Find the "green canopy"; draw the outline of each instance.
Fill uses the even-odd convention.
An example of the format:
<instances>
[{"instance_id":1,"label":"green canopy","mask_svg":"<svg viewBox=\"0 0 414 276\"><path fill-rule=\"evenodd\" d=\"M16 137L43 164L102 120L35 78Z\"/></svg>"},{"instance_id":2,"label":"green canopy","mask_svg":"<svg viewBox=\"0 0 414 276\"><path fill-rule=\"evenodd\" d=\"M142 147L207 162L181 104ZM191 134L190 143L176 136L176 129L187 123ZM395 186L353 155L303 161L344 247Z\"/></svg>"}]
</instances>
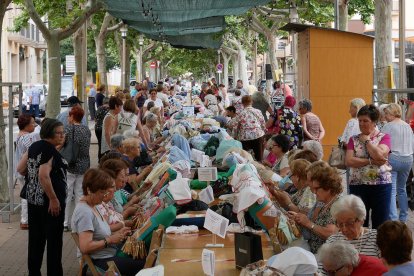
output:
<instances>
[{"instance_id":1,"label":"green canopy","mask_svg":"<svg viewBox=\"0 0 414 276\"><path fill-rule=\"evenodd\" d=\"M253 7L267 4L270 0L103 0L106 5L107 11L113 16L122 20L131 27L153 39L167 42L176 47L201 48L219 48L222 42L219 33L225 29L225 23L224 16L229 15L239 15L244 13Z\"/></svg>"}]
</instances>

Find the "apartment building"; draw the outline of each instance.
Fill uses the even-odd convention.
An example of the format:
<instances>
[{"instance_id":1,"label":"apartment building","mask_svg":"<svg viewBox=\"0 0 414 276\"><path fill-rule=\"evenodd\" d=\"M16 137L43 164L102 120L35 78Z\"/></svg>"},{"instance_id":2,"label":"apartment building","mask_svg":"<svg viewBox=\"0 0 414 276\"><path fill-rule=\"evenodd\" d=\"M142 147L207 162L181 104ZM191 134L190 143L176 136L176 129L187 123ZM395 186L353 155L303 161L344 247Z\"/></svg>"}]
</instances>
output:
<instances>
[{"instance_id":1,"label":"apartment building","mask_svg":"<svg viewBox=\"0 0 414 276\"><path fill-rule=\"evenodd\" d=\"M21 8L13 4L10 4L7 10L3 21L1 54L2 60L1 68L3 71L3 82L21 82L25 85L46 82L45 77L45 58L47 46L45 41L41 33L32 20L29 20L27 27L18 32L13 32L9 30L13 27L13 19L21 13Z\"/></svg>"}]
</instances>

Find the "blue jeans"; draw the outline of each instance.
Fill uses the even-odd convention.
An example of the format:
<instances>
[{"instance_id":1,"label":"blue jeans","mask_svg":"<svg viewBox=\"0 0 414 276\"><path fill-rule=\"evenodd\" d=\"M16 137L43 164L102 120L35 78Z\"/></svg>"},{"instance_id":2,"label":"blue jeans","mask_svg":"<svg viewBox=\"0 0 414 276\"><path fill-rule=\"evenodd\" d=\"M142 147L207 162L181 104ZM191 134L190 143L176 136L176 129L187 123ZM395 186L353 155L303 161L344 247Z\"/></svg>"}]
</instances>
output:
<instances>
[{"instance_id":1,"label":"blue jeans","mask_svg":"<svg viewBox=\"0 0 414 276\"><path fill-rule=\"evenodd\" d=\"M389 162L392 167L392 190L390 208L390 213L389 220L399 220L403 222L407 222L408 210L408 202L406 188L406 184L411 168L413 164L413 156L397 156L392 153L389 157ZM400 210L399 217L396 204L396 197L398 194L398 202Z\"/></svg>"},{"instance_id":2,"label":"blue jeans","mask_svg":"<svg viewBox=\"0 0 414 276\"><path fill-rule=\"evenodd\" d=\"M39 109L39 105L32 104L31 106L30 104L30 113L36 117L34 118L39 118L40 116Z\"/></svg>"},{"instance_id":3,"label":"blue jeans","mask_svg":"<svg viewBox=\"0 0 414 276\"><path fill-rule=\"evenodd\" d=\"M376 229L384 222L389 219L389 215L391 195L392 185L390 182L389 184L369 185L350 185L350 193L360 197L365 204L366 212L366 219L364 223L364 227L368 227L370 217L369 215L370 209L372 212L372 228Z\"/></svg>"}]
</instances>

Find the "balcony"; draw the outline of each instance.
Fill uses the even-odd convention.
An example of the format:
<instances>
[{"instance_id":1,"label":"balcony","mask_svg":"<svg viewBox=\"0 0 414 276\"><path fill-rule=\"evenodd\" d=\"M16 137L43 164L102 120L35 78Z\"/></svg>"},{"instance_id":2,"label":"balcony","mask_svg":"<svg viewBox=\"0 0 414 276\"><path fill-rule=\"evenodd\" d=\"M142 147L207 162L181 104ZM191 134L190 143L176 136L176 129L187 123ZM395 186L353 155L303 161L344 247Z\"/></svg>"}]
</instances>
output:
<instances>
[{"instance_id":1,"label":"balcony","mask_svg":"<svg viewBox=\"0 0 414 276\"><path fill-rule=\"evenodd\" d=\"M7 37L9 41L13 41L22 45L29 46L38 49L47 49L47 45L45 40L39 35L36 35L36 39L34 40L29 37L22 35L22 32L16 33L18 32L7 32Z\"/></svg>"}]
</instances>

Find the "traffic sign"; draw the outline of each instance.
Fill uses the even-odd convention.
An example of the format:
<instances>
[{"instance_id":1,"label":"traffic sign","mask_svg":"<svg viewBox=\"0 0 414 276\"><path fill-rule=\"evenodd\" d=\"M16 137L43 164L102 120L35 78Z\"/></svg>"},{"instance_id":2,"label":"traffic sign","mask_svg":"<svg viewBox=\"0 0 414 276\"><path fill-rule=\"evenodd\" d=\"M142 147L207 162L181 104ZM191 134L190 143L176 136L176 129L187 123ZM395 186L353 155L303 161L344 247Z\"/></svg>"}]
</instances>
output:
<instances>
[{"instance_id":1,"label":"traffic sign","mask_svg":"<svg viewBox=\"0 0 414 276\"><path fill-rule=\"evenodd\" d=\"M216 67L218 71L222 71L224 66L222 65L224 64L219 63L219 65L218 63Z\"/></svg>"},{"instance_id":2,"label":"traffic sign","mask_svg":"<svg viewBox=\"0 0 414 276\"><path fill-rule=\"evenodd\" d=\"M157 63L155 62L151 62L150 64L150 68L156 68L157 67Z\"/></svg>"}]
</instances>

